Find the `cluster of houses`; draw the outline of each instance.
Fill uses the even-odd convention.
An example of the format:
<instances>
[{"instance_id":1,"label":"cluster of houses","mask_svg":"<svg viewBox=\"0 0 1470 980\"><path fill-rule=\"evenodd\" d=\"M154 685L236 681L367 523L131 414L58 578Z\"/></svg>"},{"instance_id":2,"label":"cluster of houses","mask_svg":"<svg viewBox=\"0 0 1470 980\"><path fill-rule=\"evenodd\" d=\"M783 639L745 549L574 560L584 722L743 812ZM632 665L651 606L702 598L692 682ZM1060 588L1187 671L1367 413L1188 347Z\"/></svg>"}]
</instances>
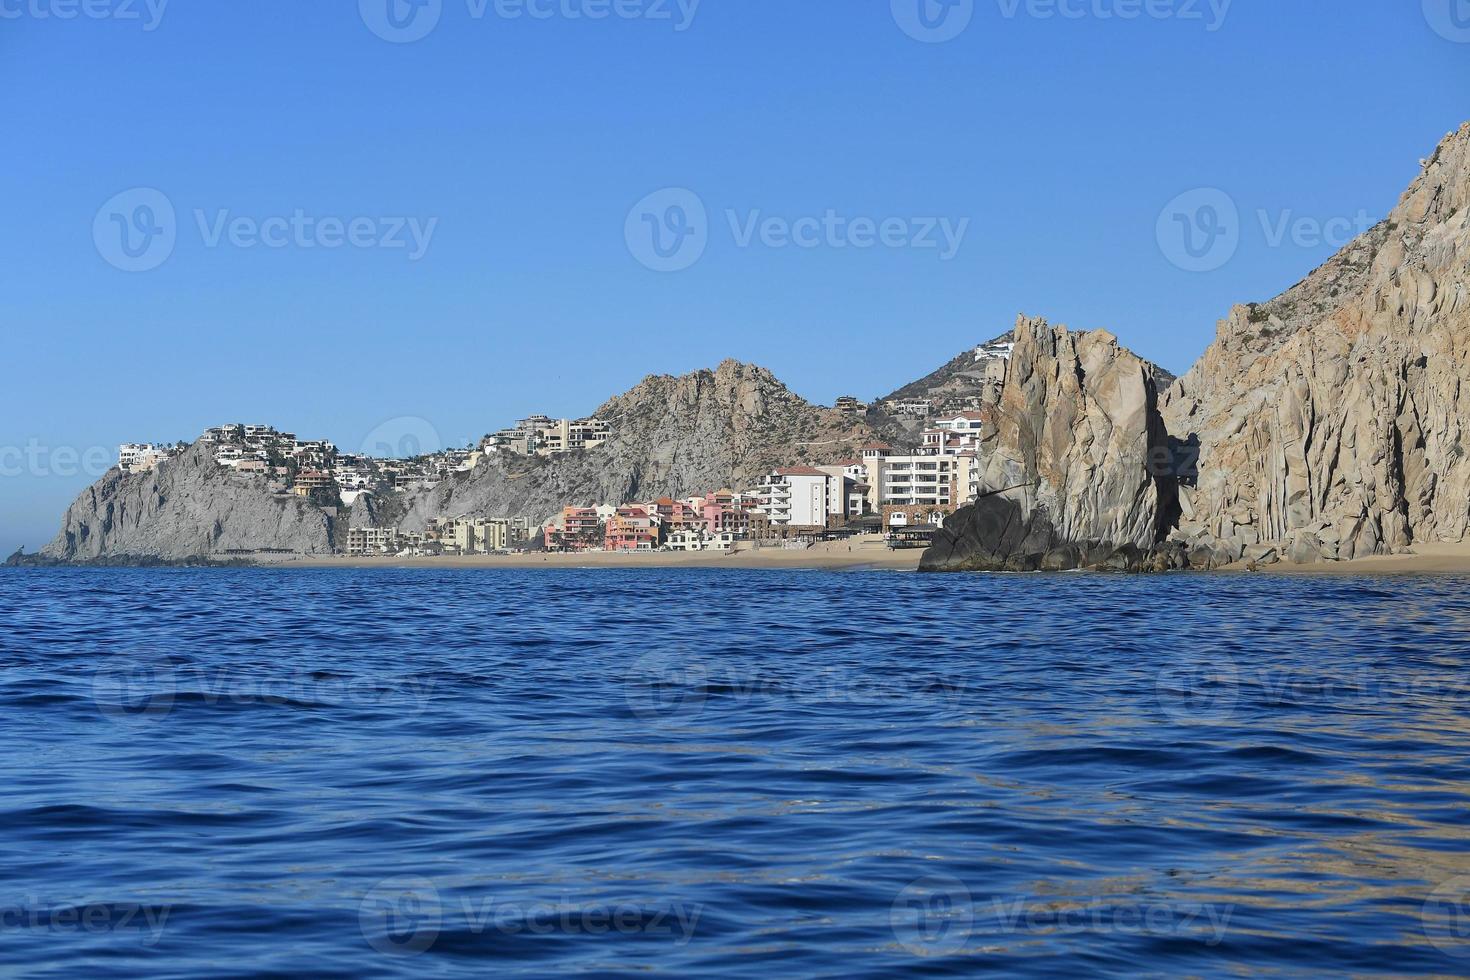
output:
<instances>
[{"instance_id":1,"label":"cluster of houses","mask_svg":"<svg viewBox=\"0 0 1470 980\"><path fill-rule=\"evenodd\" d=\"M755 486L739 492L728 488L680 499L666 497L643 503L565 508L540 529L546 549L557 551L682 551L729 550L739 541L795 541L871 531L897 536L923 536L942 526L946 517L975 497L978 491L978 452L986 417L979 411L966 411L935 420L924 433L924 447L914 454L898 452L881 442L863 446L860 457L826 465L781 467L769 473Z\"/></svg>"},{"instance_id":2,"label":"cluster of houses","mask_svg":"<svg viewBox=\"0 0 1470 980\"><path fill-rule=\"evenodd\" d=\"M610 424L600 419L553 419L543 415L518 421L516 427L487 436L474 448L444 450L408 459L391 459L340 452L329 440L301 441L296 435L265 424L229 424L208 429L200 439L212 447L215 461L241 474L264 477L271 492L316 499L321 504L351 506L361 493L388 490L399 492L432 488L452 473L470 471L489 455L503 452L531 456L549 456L599 447L609 438ZM184 445L124 444L119 449L119 468L126 473L143 473L183 451Z\"/></svg>"},{"instance_id":3,"label":"cluster of houses","mask_svg":"<svg viewBox=\"0 0 1470 980\"><path fill-rule=\"evenodd\" d=\"M377 555L420 555L427 554L472 555L501 554L525 549L530 545L531 531L529 523L521 518L495 519L460 517L452 519L431 520L423 532L405 532L391 527L354 527L347 532L346 551L351 556Z\"/></svg>"},{"instance_id":4,"label":"cluster of houses","mask_svg":"<svg viewBox=\"0 0 1470 980\"><path fill-rule=\"evenodd\" d=\"M173 445L145 443L137 444L130 443L119 446L119 468L125 473L140 473L149 472L156 468L158 464L182 453L186 447L182 444Z\"/></svg>"},{"instance_id":5,"label":"cluster of houses","mask_svg":"<svg viewBox=\"0 0 1470 980\"><path fill-rule=\"evenodd\" d=\"M609 421L597 418L569 419L553 419L547 416L537 415L518 421L514 427L501 430L486 437L481 444L482 450L489 452L501 451L530 456L552 456L599 447L608 439L611 431Z\"/></svg>"}]
</instances>

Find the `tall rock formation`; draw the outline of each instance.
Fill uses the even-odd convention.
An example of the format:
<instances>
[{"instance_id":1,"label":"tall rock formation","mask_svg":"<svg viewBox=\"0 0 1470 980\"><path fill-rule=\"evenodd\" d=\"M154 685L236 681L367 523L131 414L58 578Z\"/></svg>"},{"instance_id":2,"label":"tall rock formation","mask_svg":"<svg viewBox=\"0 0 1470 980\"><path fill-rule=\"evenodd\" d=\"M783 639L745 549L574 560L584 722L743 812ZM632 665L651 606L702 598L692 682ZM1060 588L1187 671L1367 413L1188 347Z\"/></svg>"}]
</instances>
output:
<instances>
[{"instance_id":1,"label":"tall rock formation","mask_svg":"<svg viewBox=\"0 0 1470 980\"><path fill-rule=\"evenodd\" d=\"M1128 569L1144 562L1173 516L1173 482L1163 476L1170 458L1168 440L1158 413L1154 367L1125 349L1107 331L1076 333L1022 316L1015 329L1015 346L998 408L996 435L984 464L979 500L950 517L922 560L924 570L1012 570L1063 569L1098 564Z\"/></svg>"},{"instance_id":2,"label":"tall rock formation","mask_svg":"<svg viewBox=\"0 0 1470 980\"><path fill-rule=\"evenodd\" d=\"M873 434L864 423L848 423L838 411L812 405L792 392L768 370L729 359L716 368L679 376L650 376L629 391L606 402L594 415L611 423L611 438L599 449L546 459L501 456L410 498L402 529L420 531L431 518L467 515L494 517L519 516L541 523L565 506L617 503L751 485L775 467L802 462L823 462L855 453Z\"/></svg>"},{"instance_id":3,"label":"tall rock formation","mask_svg":"<svg viewBox=\"0 0 1470 980\"><path fill-rule=\"evenodd\" d=\"M1198 485L1181 489L1183 519L1176 538L1189 548L1195 565L1215 565L1245 557L1305 561L1358 558L1402 549L1416 542L1462 539L1470 522L1470 466L1465 429L1470 420L1470 133L1469 123L1443 141L1387 220L1353 243L1298 285L1271 303L1234 309L1203 359L1164 395L1164 417L1174 436L1199 438Z\"/></svg>"},{"instance_id":4,"label":"tall rock formation","mask_svg":"<svg viewBox=\"0 0 1470 980\"><path fill-rule=\"evenodd\" d=\"M271 494L261 480L240 475L216 463L208 446L197 443L182 455L163 462L150 472L129 474L114 468L88 489L68 508L58 535L40 553L44 559L73 562L146 560L175 561L202 558L225 558L245 552L278 551L309 555L330 554L334 549L334 519L327 512L302 499Z\"/></svg>"}]
</instances>

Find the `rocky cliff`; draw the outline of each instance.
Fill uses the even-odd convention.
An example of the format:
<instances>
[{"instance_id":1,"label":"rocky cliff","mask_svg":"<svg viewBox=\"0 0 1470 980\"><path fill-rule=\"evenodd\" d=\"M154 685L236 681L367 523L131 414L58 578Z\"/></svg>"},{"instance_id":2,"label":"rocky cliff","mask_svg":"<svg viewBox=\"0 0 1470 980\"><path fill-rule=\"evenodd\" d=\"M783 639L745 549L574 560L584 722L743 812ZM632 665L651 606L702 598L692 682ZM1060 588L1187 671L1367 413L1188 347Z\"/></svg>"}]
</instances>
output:
<instances>
[{"instance_id":1,"label":"rocky cliff","mask_svg":"<svg viewBox=\"0 0 1470 980\"><path fill-rule=\"evenodd\" d=\"M182 455L162 463L154 471L129 475L115 468L87 490L67 509L59 535L40 552L43 558L56 561L135 560L146 559L176 561L275 550L307 554L325 554L333 552L334 520L327 512L299 498L272 495L261 480L237 474L217 464L206 446L196 445Z\"/></svg>"},{"instance_id":2,"label":"rocky cliff","mask_svg":"<svg viewBox=\"0 0 1470 980\"><path fill-rule=\"evenodd\" d=\"M924 570L1052 570L1094 565L1131 569L1145 562L1174 516L1174 482L1166 477L1170 446L1158 410L1154 367L1117 344L1116 338L1105 332L1074 333L1041 320L1022 317L1014 331L1015 347L999 401L995 436L983 465L979 499L947 521L922 560Z\"/></svg>"},{"instance_id":3,"label":"rocky cliff","mask_svg":"<svg viewBox=\"0 0 1470 980\"><path fill-rule=\"evenodd\" d=\"M565 506L623 502L660 496L681 496L727 487L746 488L777 466L853 455L873 434L864 423L847 423L837 411L812 405L792 392L765 368L728 360L715 369L678 376L650 376L634 388L602 405L594 415L610 422L612 437L598 449L546 459L501 456L410 498L403 530L421 530L431 518L449 516L524 517L540 523Z\"/></svg>"},{"instance_id":4,"label":"rocky cliff","mask_svg":"<svg viewBox=\"0 0 1470 980\"><path fill-rule=\"evenodd\" d=\"M1199 438L1198 485L1181 489L1182 522L1174 538L1189 548L1195 565L1215 565L1239 559L1310 561L1355 558L1403 549L1419 541L1461 541L1470 522L1470 459L1466 459L1466 425L1470 423L1470 137L1469 123L1443 141L1389 217L1283 296L1266 304L1235 308L1201 361L1164 394L1163 412L1171 433Z\"/></svg>"}]
</instances>

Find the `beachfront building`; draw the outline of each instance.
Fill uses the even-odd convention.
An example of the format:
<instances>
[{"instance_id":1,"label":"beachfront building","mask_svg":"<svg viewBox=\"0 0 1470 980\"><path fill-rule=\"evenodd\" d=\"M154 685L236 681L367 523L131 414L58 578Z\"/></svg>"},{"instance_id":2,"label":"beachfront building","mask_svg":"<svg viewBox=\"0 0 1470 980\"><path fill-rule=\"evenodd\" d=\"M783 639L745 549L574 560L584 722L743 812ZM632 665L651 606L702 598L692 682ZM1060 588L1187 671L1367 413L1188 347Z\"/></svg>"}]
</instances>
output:
<instances>
[{"instance_id":1,"label":"beachfront building","mask_svg":"<svg viewBox=\"0 0 1470 980\"><path fill-rule=\"evenodd\" d=\"M660 542L661 526L658 518L641 506L619 507L614 516L607 522L604 543L605 550L613 552L657 551Z\"/></svg>"},{"instance_id":2,"label":"beachfront building","mask_svg":"<svg viewBox=\"0 0 1470 980\"><path fill-rule=\"evenodd\" d=\"M562 551L588 551L597 547L603 542L603 523L597 508L569 506L544 527L547 550Z\"/></svg>"},{"instance_id":3,"label":"beachfront building","mask_svg":"<svg viewBox=\"0 0 1470 980\"><path fill-rule=\"evenodd\" d=\"M691 552L706 551L729 551L734 548L737 537L732 531L713 534L700 528L694 527L673 532L666 538L666 545L670 550Z\"/></svg>"},{"instance_id":4,"label":"beachfront building","mask_svg":"<svg viewBox=\"0 0 1470 980\"><path fill-rule=\"evenodd\" d=\"M757 509L768 516L771 525L778 527L826 527L830 513L828 505L830 476L826 473L813 467L789 467L779 469L768 475L756 491L758 499Z\"/></svg>"},{"instance_id":5,"label":"beachfront building","mask_svg":"<svg viewBox=\"0 0 1470 980\"><path fill-rule=\"evenodd\" d=\"M860 460L847 460L834 464L815 467L829 476L828 489L828 505L829 517L841 518L843 522L861 516L869 510L868 501L867 469Z\"/></svg>"},{"instance_id":6,"label":"beachfront building","mask_svg":"<svg viewBox=\"0 0 1470 980\"><path fill-rule=\"evenodd\" d=\"M954 508L972 499L976 480L976 459L970 453L950 456L884 456L865 461L875 513L891 513L895 507L904 510L904 519L911 522L908 512L918 508Z\"/></svg>"},{"instance_id":7,"label":"beachfront building","mask_svg":"<svg viewBox=\"0 0 1470 980\"><path fill-rule=\"evenodd\" d=\"M394 528L358 527L348 530L346 551L349 556L361 556L373 554L388 554L396 551L397 533Z\"/></svg>"}]
</instances>

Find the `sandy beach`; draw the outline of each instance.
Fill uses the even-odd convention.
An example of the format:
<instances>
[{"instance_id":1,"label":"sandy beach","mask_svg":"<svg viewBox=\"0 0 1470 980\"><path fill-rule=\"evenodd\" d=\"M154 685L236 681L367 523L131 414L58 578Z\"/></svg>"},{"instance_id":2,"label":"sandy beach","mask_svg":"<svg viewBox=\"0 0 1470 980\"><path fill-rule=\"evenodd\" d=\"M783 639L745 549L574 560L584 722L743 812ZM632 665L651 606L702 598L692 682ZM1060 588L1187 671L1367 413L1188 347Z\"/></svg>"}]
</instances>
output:
<instances>
[{"instance_id":1,"label":"sandy beach","mask_svg":"<svg viewBox=\"0 0 1470 980\"><path fill-rule=\"evenodd\" d=\"M881 540L861 540L853 542L826 542L804 550L772 548L738 550L734 552L588 553L419 557L331 557L289 560L279 564L291 567L314 568L688 568L870 570L917 571L923 549L889 550ZM1261 574L1337 576L1443 574L1470 574L1470 542L1416 545L1414 554L1376 557L1347 562L1327 562L1305 565L1281 563L1260 568ZM1248 572L1243 562L1223 571Z\"/></svg>"},{"instance_id":2,"label":"sandy beach","mask_svg":"<svg viewBox=\"0 0 1470 980\"><path fill-rule=\"evenodd\" d=\"M1470 542L1453 543L1426 543L1413 545L1413 554L1375 557L1345 562L1326 562L1314 564L1293 564L1281 563L1263 568L1263 572L1275 574L1348 576L1367 575L1466 574L1470 574Z\"/></svg>"},{"instance_id":3,"label":"sandy beach","mask_svg":"<svg viewBox=\"0 0 1470 980\"><path fill-rule=\"evenodd\" d=\"M335 557L295 560L285 563L292 567L361 568L690 568L872 570L916 571L924 549L917 548L889 550L881 540L862 539L851 542L824 542L802 550L776 548L742 549L732 552L677 552L621 553L599 552L509 555L483 555L404 558L398 557Z\"/></svg>"}]
</instances>

